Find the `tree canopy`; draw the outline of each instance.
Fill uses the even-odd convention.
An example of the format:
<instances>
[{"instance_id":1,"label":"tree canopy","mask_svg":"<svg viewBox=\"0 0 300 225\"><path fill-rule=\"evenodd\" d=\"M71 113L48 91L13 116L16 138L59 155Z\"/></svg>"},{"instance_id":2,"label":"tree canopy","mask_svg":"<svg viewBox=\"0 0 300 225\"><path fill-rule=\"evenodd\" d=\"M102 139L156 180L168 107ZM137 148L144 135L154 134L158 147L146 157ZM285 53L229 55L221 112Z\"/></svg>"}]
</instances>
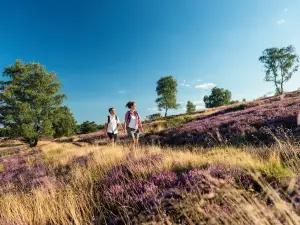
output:
<instances>
[{"instance_id":1,"label":"tree canopy","mask_svg":"<svg viewBox=\"0 0 300 225\"><path fill-rule=\"evenodd\" d=\"M165 116L167 116L168 110L171 109L177 109L178 107L177 101L176 99L178 91L177 88L178 85L176 80L175 80L173 76L164 76L166 77L161 77L160 80L157 81L157 86L156 90L158 97L156 100L156 102L160 111L163 109L165 110Z\"/></svg>"},{"instance_id":2,"label":"tree canopy","mask_svg":"<svg viewBox=\"0 0 300 225\"><path fill-rule=\"evenodd\" d=\"M229 105L231 102L231 93L229 90L221 88L215 87L211 90L211 94L208 96L204 96L203 100L205 104L206 108L211 108L218 107L224 105Z\"/></svg>"},{"instance_id":3,"label":"tree canopy","mask_svg":"<svg viewBox=\"0 0 300 225\"><path fill-rule=\"evenodd\" d=\"M276 94L282 94L284 91L283 84L290 80L293 74L298 70L299 64L299 57L295 54L295 49L291 44L290 46L284 47L279 49L274 47L272 48L268 48L264 50L262 56L258 60L263 63L265 68L266 75L265 76L265 81L274 83L276 90Z\"/></svg>"},{"instance_id":4,"label":"tree canopy","mask_svg":"<svg viewBox=\"0 0 300 225\"><path fill-rule=\"evenodd\" d=\"M196 110L196 105L194 104L190 101L188 101L186 107L186 112L189 113L197 111Z\"/></svg>"},{"instance_id":5,"label":"tree canopy","mask_svg":"<svg viewBox=\"0 0 300 225\"><path fill-rule=\"evenodd\" d=\"M97 125L96 122L92 121L84 121L82 124L78 125L77 132L79 134L85 134L97 131L98 130L100 130L104 128L104 125Z\"/></svg>"},{"instance_id":6,"label":"tree canopy","mask_svg":"<svg viewBox=\"0 0 300 225\"><path fill-rule=\"evenodd\" d=\"M1 118L0 122L8 131L10 137L23 137L31 146L35 146L38 142L39 138L43 136L50 136L54 135L56 131L53 128L53 119L56 117L60 107L66 97L65 95L60 93L61 88L61 84L55 73L46 71L45 67L37 63L33 62L25 64L20 60L17 60L14 65L5 68L3 74L6 79L0 82L0 87L1 91L0 96L0 110Z\"/></svg>"}]
</instances>

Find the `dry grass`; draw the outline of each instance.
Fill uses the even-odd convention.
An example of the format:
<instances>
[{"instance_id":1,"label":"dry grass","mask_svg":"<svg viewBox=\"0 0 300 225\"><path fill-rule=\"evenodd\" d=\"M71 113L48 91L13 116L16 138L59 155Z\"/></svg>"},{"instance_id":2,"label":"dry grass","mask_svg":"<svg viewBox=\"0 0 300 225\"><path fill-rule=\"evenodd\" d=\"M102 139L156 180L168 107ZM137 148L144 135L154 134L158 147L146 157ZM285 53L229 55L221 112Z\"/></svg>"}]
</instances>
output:
<instances>
[{"instance_id":1,"label":"dry grass","mask_svg":"<svg viewBox=\"0 0 300 225\"><path fill-rule=\"evenodd\" d=\"M79 147L69 143L48 143L40 147L47 163L57 166L71 165L71 180L63 185L49 185L37 188L27 192L8 193L0 194L0 224L93 224L93 217L96 213L100 217L108 213L100 200L95 195L95 189L100 197L103 190L97 188L97 183L106 175L107 171L114 167L125 163L129 160L137 160L142 157L161 153L164 157L163 162L158 162L149 167L143 167L139 169L139 173L146 175L167 169L171 170L197 168L207 164L221 164L240 167L248 171L253 171L257 174L265 173L276 178L287 177L294 177L300 164L284 164L278 154L280 148L267 156L253 153L253 149L249 148L242 149L232 148L218 148L205 152L201 152L167 149L162 150L158 147L146 147L133 151L119 146L115 148L94 146ZM250 194L245 191L228 186L220 189L219 194L224 201L232 207L236 208L235 214L231 217L226 213L218 211L212 211L211 217L207 219L212 224L224 223L231 224L277 224L281 221L275 219L282 215L286 224L297 224L300 220L298 215L291 211L291 207L286 205L275 190L259 176L257 179L265 189L268 196L273 199L274 205L270 207L260 202ZM187 196L182 205L174 205L174 210L180 210L188 220L203 220L207 215L201 207L209 201L200 195ZM69 164L75 157L93 155L87 165ZM168 216L161 216L159 220L164 221L169 220ZM189 204L196 206L191 208Z\"/></svg>"}]
</instances>

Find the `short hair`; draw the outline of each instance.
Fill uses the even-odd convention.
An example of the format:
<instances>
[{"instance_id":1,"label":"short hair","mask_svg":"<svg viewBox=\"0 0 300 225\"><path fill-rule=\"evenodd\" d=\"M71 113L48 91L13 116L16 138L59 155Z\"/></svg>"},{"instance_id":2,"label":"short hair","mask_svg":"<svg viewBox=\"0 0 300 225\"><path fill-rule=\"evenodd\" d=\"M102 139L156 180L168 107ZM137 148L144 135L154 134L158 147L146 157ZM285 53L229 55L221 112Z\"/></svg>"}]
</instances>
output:
<instances>
[{"instance_id":1,"label":"short hair","mask_svg":"<svg viewBox=\"0 0 300 225\"><path fill-rule=\"evenodd\" d=\"M114 108L112 107L113 108L109 108L108 112L109 111L110 114L111 112Z\"/></svg>"},{"instance_id":2,"label":"short hair","mask_svg":"<svg viewBox=\"0 0 300 225\"><path fill-rule=\"evenodd\" d=\"M126 105L127 108L130 109L131 109L131 107L136 103L132 101L129 101Z\"/></svg>"}]
</instances>

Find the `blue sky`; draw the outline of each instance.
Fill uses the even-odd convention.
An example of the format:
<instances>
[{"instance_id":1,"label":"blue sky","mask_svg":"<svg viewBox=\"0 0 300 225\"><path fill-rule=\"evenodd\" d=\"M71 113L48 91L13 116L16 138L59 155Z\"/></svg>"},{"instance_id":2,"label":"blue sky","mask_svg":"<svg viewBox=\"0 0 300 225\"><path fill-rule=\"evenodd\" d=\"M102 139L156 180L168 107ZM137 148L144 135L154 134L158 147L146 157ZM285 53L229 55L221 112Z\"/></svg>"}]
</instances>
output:
<instances>
[{"instance_id":1,"label":"blue sky","mask_svg":"<svg viewBox=\"0 0 300 225\"><path fill-rule=\"evenodd\" d=\"M26 62L34 61L45 65L48 71L55 71L63 84L62 91L69 96L65 104L70 107L78 122L90 120L102 123L109 107L114 106L122 119L126 111L125 105L128 100L136 100L138 110L143 117L156 112L156 82L160 77L172 74L178 80L178 102L182 104L181 109L170 113L184 112L187 99L193 101L199 109L204 107L202 100L204 95L209 93L211 87L216 85L231 90L234 99L241 100L245 98L249 100L259 97L274 90L273 84L263 82L264 74L263 65L257 60L264 49L270 47L282 47L292 44L300 55L300 0L253 0L249 1L233 0L189 0L185 1L173 0L151 0L106 1L94 0L78 1L52 0L34 1L33 0L0 1L0 70L20 59ZM286 85L285 90L294 90L300 87L300 73L298 72Z\"/></svg>"}]
</instances>

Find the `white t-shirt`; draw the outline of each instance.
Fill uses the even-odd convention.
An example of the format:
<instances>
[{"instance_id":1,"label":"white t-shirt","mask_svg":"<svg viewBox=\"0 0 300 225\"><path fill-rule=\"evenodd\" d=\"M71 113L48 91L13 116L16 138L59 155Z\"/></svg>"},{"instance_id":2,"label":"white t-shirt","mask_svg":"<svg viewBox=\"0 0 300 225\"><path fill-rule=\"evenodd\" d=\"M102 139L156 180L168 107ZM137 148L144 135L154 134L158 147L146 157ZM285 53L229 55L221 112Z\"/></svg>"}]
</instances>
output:
<instances>
[{"instance_id":1,"label":"white t-shirt","mask_svg":"<svg viewBox=\"0 0 300 225\"><path fill-rule=\"evenodd\" d=\"M133 115L131 115L130 123L129 123L128 127L133 129L137 128L136 127L137 120L136 122L137 119L137 116Z\"/></svg>"},{"instance_id":2,"label":"white t-shirt","mask_svg":"<svg viewBox=\"0 0 300 225\"><path fill-rule=\"evenodd\" d=\"M109 133L112 133L117 134L118 132L118 124L120 124L120 121L118 117L117 116L117 121L116 118L115 114L114 116L113 116L110 115L110 123L108 124L108 117L107 115L105 122L106 121L105 123L109 125L108 126L107 128L107 132Z\"/></svg>"}]
</instances>

